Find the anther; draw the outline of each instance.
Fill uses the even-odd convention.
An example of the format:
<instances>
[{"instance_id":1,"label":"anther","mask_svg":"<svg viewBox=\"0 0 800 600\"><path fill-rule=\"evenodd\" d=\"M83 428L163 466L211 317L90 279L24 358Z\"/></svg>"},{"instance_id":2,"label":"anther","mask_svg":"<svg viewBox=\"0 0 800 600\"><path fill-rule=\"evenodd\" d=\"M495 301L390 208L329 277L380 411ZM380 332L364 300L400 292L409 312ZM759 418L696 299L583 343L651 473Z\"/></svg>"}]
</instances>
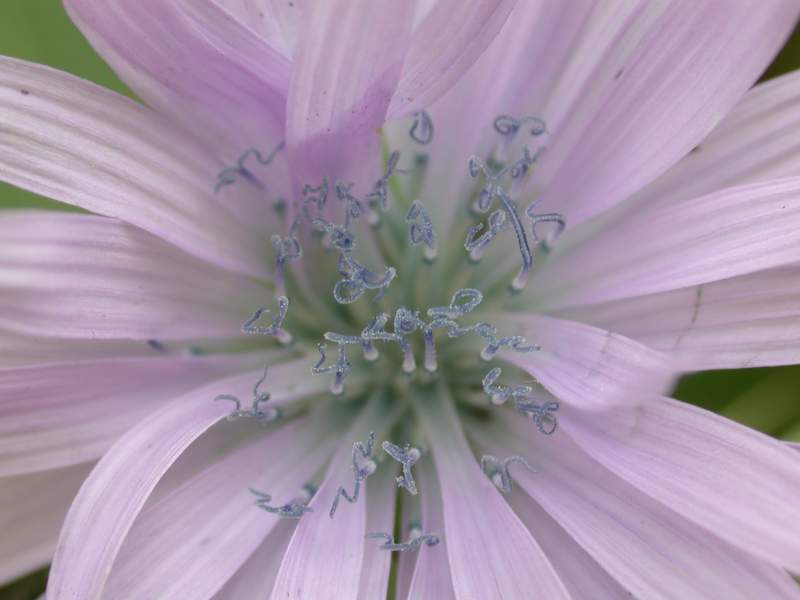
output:
<instances>
[{"instance_id":1,"label":"anther","mask_svg":"<svg viewBox=\"0 0 800 600\"><path fill-rule=\"evenodd\" d=\"M532 472L536 472L523 456L512 456L505 459L501 462L495 457L491 455L483 455L481 459L481 469L490 479L499 490L504 493L511 493L513 486L513 481L509 471L510 464L518 463L524 466Z\"/></svg>"}]
</instances>

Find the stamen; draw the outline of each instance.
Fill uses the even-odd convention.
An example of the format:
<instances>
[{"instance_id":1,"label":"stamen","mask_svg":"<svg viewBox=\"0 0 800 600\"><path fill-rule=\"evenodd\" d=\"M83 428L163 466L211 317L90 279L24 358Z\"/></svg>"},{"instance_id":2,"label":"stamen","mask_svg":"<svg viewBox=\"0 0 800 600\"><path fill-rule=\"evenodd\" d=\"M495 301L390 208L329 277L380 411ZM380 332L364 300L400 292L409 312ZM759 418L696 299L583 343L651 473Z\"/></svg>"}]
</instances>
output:
<instances>
[{"instance_id":1,"label":"stamen","mask_svg":"<svg viewBox=\"0 0 800 600\"><path fill-rule=\"evenodd\" d=\"M238 177L242 177L260 189L263 189L263 184L246 168L245 164L250 156L253 156L261 166L269 166L272 161L278 153L284 149L286 143L280 142L267 157L263 157L258 149L252 148L248 149L239 157L236 166L223 168L218 175L218 180L215 189L215 193L219 191L222 187L235 183Z\"/></svg>"},{"instance_id":2,"label":"stamen","mask_svg":"<svg viewBox=\"0 0 800 600\"><path fill-rule=\"evenodd\" d=\"M394 535L387 533L375 532L366 534L366 539L384 539L387 541L379 547L385 550L402 552L410 550L417 550L423 543L429 547L436 546L440 541L440 535L433 533L423 534L419 533L415 537L413 533L408 542L394 542Z\"/></svg>"},{"instance_id":3,"label":"stamen","mask_svg":"<svg viewBox=\"0 0 800 600\"><path fill-rule=\"evenodd\" d=\"M403 468L403 475L396 477L397 486L403 488L413 495L417 495L418 491L413 476L411 469L416 462L420 459L421 453L419 449L411 446L407 442L403 449L388 441L384 441L382 445L383 450L394 459L402 464Z\"/></svg>"},{"instance_id":4,"label":"stamen","mask_svg":"<svg viewBox=\"0 0 800 600\"><path fill-rule=\"evenodd\" d=\"M240 400L236 396L228 394L221 394L215 397L213 401L224 400L234 402L234 410L227 416L227 420L232 421L241 418L254 418L261 421L267 422L271 422L280 418L283 413L281 408L277 407L270 407L266 410L261 410L260 405L269 401L271 397L269 393L259 393L260 386L267 377L268 369L268 365L266 365L262 376L255 384L253 390L253 395L252 406L250 410L242 410Z\"/></svg>"},{"instance_id":5,"label":"stamen","mask_svg":"<svg viewBox=\"0 0 800 600\"><path fill-rule=\"evenodd\" d=\"M433 121L431 117L425 110L414 112L414 121L409 132L411 139L420 144L425 145L430 144L433 138L434 130Z\"/></svg>"},{"instance_id":6,"label":"stamen","mask_svg":"<svg viewBox=\"0 0 800 600\"><path fill-rule=\"evenodd\" d=\"M554 413L559 409L559 403L556 401L548 401L541 405L531 401L515 399L516 408L525 415L530 417L540 432L545 435L552 435L557 429L558 423L557 418Z\"/></svg>"},{"instance_id":7,"label":"stamen","mask_svg":"<svg viewBox=\"0 0 800 600\"><path fill-rule=\"evenodd\" d=\"M359 441L354 443L352 451L352 469L354 476L354 488L351 496L344 487L339 487L329 513L330 518L333 518L338 507L339 501L342 497L351 504L356 504L360 494L361 483L376 471L378 465L372 458L375 436L374 432L370 432L367 441L366 447ZM359 453L361 457L359 460Z\"/></svg>"},{"instance_id":8,"label":"stamen","mask_svg":"<svg viewBox=\"0 0 800 600\"><path fill-rule=\"evenodd\" d=\"M259 321L263 314L267 314L271 312L267 307L261 307L241 326L242 333L251 334L266 335L274 337L282 344L287 345L291 343L293 338L282 326L288 312L289 302L288 298L284 296L278 296L278 314L274 316L269 327L258 326L254 324Z\"/></svg>"},{"instance_id":9,"label":"stamen","mask_svg":"<svg viewBox=\"0 0 800 600\"><path fill-rule=\"evenodd\" d=\"M268 504L272 500L272 496L254 489L250 487L250 492L257 496L255 503L258 507L270 513L275 514L282 518L300 519L306 513L313 512L313 509L306 505L310 500L310 496L306 499L308 493L304 487L299 499L294 500L284 505L275 507Z\"/></svg>"},{"instance_id":10,"label":"stamen","mask_svg":"<svg viewBox=\"0 0 800 600\"><path fill-rule=\"evenodd\" d=\"M420 200L415 200L410 207L405 219L408 226L408 230L410 245L414 246L424 243L425 247L424 254L426 261L433 262L438 255L438 243L432 222L424 208Z\"/></svg>"},{"instance_id":11,"label":"stamen","mask_svg":"<svg viewBox=\"0 0 800 600\"><path fill-rule=\"evenodd\" d=\"M505 459L501 462L495 457L491 455L483 455L481 459L481 469L501 492L508 493L512 492L513 481L509 471L510 465L514 463L522 464L532 472L536 472L523 456L512 456Z\"/></svg>"},{"instance_id":12,"label":"stamen","mask_svg":"<svg viewBox=\"0 0 800 600\"><path fill-rule=\"evenodd\" d=\"M271 241L272 245L276 252L276 266L275 275L276 297L285 296L284 269L286 262L297 260L302 258L302 249L299 240L295 237L299 228L299 220L295 220L290 231L288 236L284 238L276 234L272 236Z\"/></svg>"},{"instance_id":13,"label":"stamen","mask_svg":"<svg viewBox=\"0 0 800 600\"><path fill-rule=\"evenodd\" d=\"M528 385L508 386L496 384L494 383L500 376L502 372L501 368L494 368L486 374L483 380L483 389L490 397L492 403L496 405L503 405L510 397L516 400L520 398L525 398L532 393L533 389Z\"/></svg>"},{"instance_id":14,"label":"stamen","mask_svg":"<svg viewBox=\"0 0 800 600\"><path fill-rule=\"evenodd\" d=\"M326 345L320 342L317 346L320 356L320 360L311 368L312 374L326 374L331 372L335 374L335 378L330 387L331 393L338 396L344 392L344 381L346 377L352 370L352 365L347 356L344 344L338 344L338 356L336 362L330 365L322 367L326 360Z\"/></svg>"}]
</instances>

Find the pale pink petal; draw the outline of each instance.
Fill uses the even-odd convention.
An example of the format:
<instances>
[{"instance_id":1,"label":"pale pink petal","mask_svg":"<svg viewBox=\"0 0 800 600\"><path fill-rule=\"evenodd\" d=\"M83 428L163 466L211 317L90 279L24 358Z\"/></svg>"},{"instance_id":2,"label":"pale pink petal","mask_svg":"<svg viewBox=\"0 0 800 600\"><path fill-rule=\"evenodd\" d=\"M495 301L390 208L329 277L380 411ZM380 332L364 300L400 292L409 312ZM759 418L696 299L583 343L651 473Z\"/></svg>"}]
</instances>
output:
<instances>
[{"instance_id":1,"label":"pale pink petal","mask_svg":"<svg viewBox=\"0 0 800 600\"><path fill-rule=\"evenodd\" d=\"M212 600L251 600L255 598L268 598L274 585L284 552L296 527L297 521L292 519L284 519L277 524L255 552L250 557L242 567L232 576L221 590L214 596Z\"/></svg>"},{"instance_id":2,"label":"pale pink petal","mask_svg":"<svg viewBox=\"0 0 800 600\"><path fill-rule=\"evenodd\" d=\"M531 352L516 352L510 349L501 349L498 356L526 370L552 394L559 399L588 410L602 410L614 407L633 406L649 395L665 391L674 376L671 358L623 336L581 323L525 313L505 313L492 321L503 335L523 335L528 342L540 345L542 350Z\"/></svg>"},{"instance_id":3,"label":"pale pink petal","mask_svg":"<svg viewBox=\"0 0 800 600\"><path fill-rule=\"evenodd\" d=\"M579 306L556 312L559 316L575 319L618 332L649 346L676 356L681 368L688 370L721 369L800 363L800 304L796 301L800 294L800 266L786 266L673 291L591 305Z\"/></svg>"},{"instance_id":4,"label":"pale pink petal","mask_svg":"<svg viewBox=\"0 0 800 600\"><path fill-rule=\"evenodd\" d=\"M797 499L800 495L800 456L776 440L704 410L665 397L643 403L636 409L634 420L625 424L608 423L599 430L588 416L562 419L563 428L594 458L614 473L700 527L755 555L796 572L800 571L800 537L797 532L798 514Z\"/></svg>"},{"instance_id":5,"label":"pale pink petal","mask_svg":"<svg viewBox=\"0 0 800 600\"><path fill-rule=\"evenodd\" d=\"M671 203L681 199L697 197L726 188L754 182L800 174L800 137L797 132L800 125L800 72L793 72L758 85L749 92L704 140L676 165L641 191L628 204L634 211L640 204L659 203Z\"/></svg>"},{"instance_id":6,"label":"pale pink petal","mask_svg":"<svg viewBox=\"0 0 800 600\"><path fill-rule=\"evenodd\" d=\"M578 230L572 240L565 235L550 260L546 261L536 275L539 285L529 287L528 301L541 310L550 310L671 290L736 276L800 261L800 178L794 177L731 188L705 196L652 207L643 207L612 227L600 229L586 240Z\"/></svg>"},{"instance_id":7,"label":"pale pink petal","mask_svg":"<svg viewBox=\"0 0 800 600\"><path fill-rule=\"evenodd\" d=\"M37 473L0 478L0 576L0 586L37 568L45 566L51 559L63 519L77 491L91 469L91 464L82 464L65 468Z\"/></svg>"},{"instance_id":8,"label":"pale pink petal","mask_svg":"<svg viewBox=\"0 0 800 600\"><path fill-rule=\"evenodd\" d=\"M156 356L161 353L160 349L144 344L137 340L106 340L46 338L21 334L0 328L0 364L3 368L33 366L46 363L70 361L93 360L112 357L116 358L131 357Z\"/></svg>"},{"instance_id":9,"label":"pale pink petal","mask_svg":"<svg viewBox=\"0 0 800 600\"><path fill-rule=\"evenodd\" d=\"M210 338L233 338L240 334L241 325L271 294L247 278L225 271L189 255L147 232L113 219L91 215L79 215L50 211L5 211L0 216L0 326L24 334L59 338L164 340Z\"/></svg>"},{"instance_id":10,"label":"pale pink petal","mask_svg":"<svg viewBox=\"0 0 800 600\"><path fill-rule=\"evenodd\" d=\"M385 120L387 108L399 80L403 59L410 40L414 3L389 0L318 0L306 4L292 68L287 120L287 138L293 175L298 182L317 185L324 176L364 184L377 173L378 148L380 140L379 129Z\"/></svg>"},{"instance_id":11,"label":"pale pink petal","mask_svg":"<svg viewBox=\"0 0 800 600\"><path fill-rule=\"evenodd\" d=\"M785 442L785 443L789 448L794 449L800 451L800 443L798 442Z\"/></svg>"},{"instance_id":12,"label":"pale pink petal","mask_svg":"<svg viewBox=\"0 0 800 600\"><path fill-rule=\"evenodd\" d=\"M172 356L125 358L56 363L18 368L0 369L0 477L55 468L97 459L129 428L172 398L207 382L254 365L254 358L197 358Z\"/></svg>"},{"instance_id":13,"label":"pale pink petal","mask_svg":"<svg viewBox=\"0 0 800 600\"><path fill-rule=\"evenodd\" d=\"M482 55L506 22L517 0L476 0L465 5L462 0L439 0L414 32L403 67L399 83L388 108L388 118L398 117L427 107L450 88L469 67Z\"/></svg>"},{"instance_id":14,"label":"pale pink petal","mask_svg":"<svg viewBox=\"0 0 800 600\"><path fill-rule=\"evenodd\" d=\"M48 583L48 598L78 598L93 600L101 597L113 564L126 535L159 481L190 445L231 411L230 403L213 401L219 393L233 394L243 399L251 397L252 387L261 372L253 372L218 381L195 390L171 402L139 423L117 442L102 459L82 487L64 522ZM319 383L315 380L300 383L299 374L308 368L304 361L299 361L271 368L270 392L274 394L270 404L277 405L314 392Z\"/></svg>"},{"instance_id":15,"label":"pale pink petal","mask_svg":"<svg viewBox=\"0 0 800 600\"><path fill-rule=\"evenodd\" d=\"M418 398L416 404L432 453L441 488L445 527L441 542L438 546L422 548L423 552L447 552L455 595L460 600L479 598L525 598L532 593L547 599L570 598L565 587L540 547L514 513L488 478L483 475L469 448L450 398L440 393L430 398Z\"/></svg>"},{"instance_id":16,"label":"pale pink petal","mask_svg":"<svg viewBox=\"0 0 800 600\"><path fill-rule=\"evenodd\" d=\"M641 23L633 19L633 39L623 33L617 41L624 51L610 54L617 60L624 58L612 72L602 60L585 83L588 91L569 110L570 117L553 135L551 161L559 166L540 194L540 208L546 212L556 210L566 215L568 222L574 225L616 204L655 179L697 145L744 94L768 65L794 26L799 7L790 0L773 2L766 6L754 0L722 5L714 0L679 0L668 5L642 36Z\"/></svg>"},{"instance_id":17,"label":"pale pink petal","mask_svg":"<svg viewBox=\"0 0 800 600\"><path fill-rule=\"evenodd\" d=\"M305 0L214 0L215 3L223 7L237 18L243 24L257 33L268 42L270 46L290 60L294 52L298 26Z\"/></svg>"},{"instance_id":18,"label":"pale pink petal","mask_svg":"<svg viewBox=\"0 0 800 600\"><path fill-rule=\"evenodd\" d=\"M447 552L425 552L425 548L421 548L421 554L416 561L407 596L408 600L419 598L434 598L438 600L455 600L455 594L449 568ZM426 458L417 467L416 475L420 492L422 509L421 522L424 533L434 532L442 536L445 529L445 523L441 497L441 492L434 467L431 461Z\"/></svg>"},{"instance_id":19,"label":"pale pink petal","mask_svg":"<svg viewBox=\"0 0 800 600\"><path fill-rule=\"evenodd\" d=\"M389 465L385 465L368 480L367 487L369 500L367 504L366 532L394 532L396 501L398 489L395 480L397 469L393 469ZM362 561L361 578L357 599L370 600L376 598L385 598L387 595L392 553L387 551L376 551L375 547L367 543L364 548L364 553Z\"/></svg>"},{"instance_id":20,"label":"pale pink petal","mask_svg":"<svg viewBox=\"0 0 800 600\"><path fill-rule=\"evenodd\" d=\"M205 151L199 150L195 138L181 132L169 122L152 111L124 97L62 72L16 59L0 57L0 163L0 179L30 191L126 221L153 233L210 262L251 274L263 276L272 254L265 237L242 227L241 222L213 195L217 174L223 165Z\"/></svg>"},{"instance_id":21,"label":"pale pink petal","mask_svg":"<svg viewBox=\"0 0 800 600\"><path fill-rule=\"evenodd\" d=\"M614 475L589 457L564 432L545 439L524 420L510 414L503 417L504 426L472 427L473 434L490 453L497 456L523 455L537 472L532 472L519 465L513 467L513 476L518 486L523 489L612 577L635 598L675 597L680 598L800 598L800 589L778 568L726 543Z\"/></svg>"},{"instance_id":22,"label":"pale pink petal","mask_svg":"<svg viewBox=\"0 0 800 600\"><path fill-rule=\"evenodd\" d=\"M149 105L205 139L217 151L221 144L225 149L239 153L253 145L267 143L274 145L282 139L289 79L289 64L286 58L253 31L243 25L212 0L112 0L99 4L90 0L66 0L66 5L72 18L97 50L128 85Z\"/></svg>"},{"instance_id":23,"label":"pale pink petal","mask_svg":"<svg viewBox=\"0 0 800 600\"><path fill-rule=\"evenodd\" d=\"M614 579L544 510L535 502L518 490L514 491L506 497L515 512L541 546L561 578L573 600L594 600L598 598L624 598L631 593Z\"/></svg>"},{"instance_id":24,"label":"pale pink petal","mask_svg":"<svg viewBox=\"0 0 800 600\"><path fill-rule=\"evenodd\" d=\"M308 418L299 418L265 435L241 423L227 424L229 441L237 428L240 436L248 434L251 439L232 451L208 464L206 468L163 496L145 506L124 542L104 593L111 598L207 599L212 597L238 570L282 519L256 507L250 487L273 495L276 506L293 500L328 458L342 431ZM284 548L273 548L280 555Z\"/></svg>"},{"instance_id":25,"label":"pale pink petal","mask_svg":"<svg viewBox=\"0 0 800 600\"><path fill-rule=\"evenodd\" d=\"M340 445L334 453L322 484L309 505L314 511L303 516L294 533L285 554L270 597L274 600L317 598L357 598L359 590L363 557L368 544L365 543L368 498L368 487L362 484L358 501L353 505L342 499L333 518L328 514L341 485L353 494L352 448L355 441L365 442L370 431L376 431L376 451L380 453L381 431L390 428L397 416L397 407L394 408L394 418L386 418L390 413L384 402L375 399L358 415L347 415L353 423L349 431L340 437Z\"/></svg>"}]
</instances>

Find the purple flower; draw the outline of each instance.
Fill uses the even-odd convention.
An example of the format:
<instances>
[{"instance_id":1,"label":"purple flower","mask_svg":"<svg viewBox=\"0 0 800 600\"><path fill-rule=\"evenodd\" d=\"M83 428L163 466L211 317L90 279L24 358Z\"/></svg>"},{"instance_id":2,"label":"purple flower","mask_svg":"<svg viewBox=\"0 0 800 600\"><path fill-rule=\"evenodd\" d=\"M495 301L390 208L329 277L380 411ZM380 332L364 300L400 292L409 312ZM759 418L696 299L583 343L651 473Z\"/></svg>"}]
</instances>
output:
<instances>
[{"instance_id":1,"label":"purple flower","mask_svg":"<svg viewBox=\"0 0 800 600\"><path fill-rule=\"evenodd\" d=\"M137 103L55 70L9 58L0 58L0 178L94 213L4 212L0 221L0 579L9 579L52 561L48 599L147 598L384 598L395 553L397 598L798 598L800 593L787 572L800 573L800 454L779 442L703 410L661 396L679 371L800 363L800 165L794 132L800 117L800 77L791 74L747 91L782 44L800 12L795 1L549 2L494 0L385 1L67 0L67 9L95 47L143 101Z\"/></svg>"}]
</instances>

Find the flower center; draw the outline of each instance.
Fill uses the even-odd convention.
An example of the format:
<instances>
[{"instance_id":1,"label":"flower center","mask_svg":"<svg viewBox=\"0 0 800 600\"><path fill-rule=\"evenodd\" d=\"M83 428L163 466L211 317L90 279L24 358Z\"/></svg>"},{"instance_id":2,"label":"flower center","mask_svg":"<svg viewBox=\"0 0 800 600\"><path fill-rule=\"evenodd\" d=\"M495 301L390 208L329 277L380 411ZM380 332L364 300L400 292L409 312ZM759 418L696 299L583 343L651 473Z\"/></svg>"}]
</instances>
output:
<instances>
[{"instance_id":1,"label":"flower center","mask_svg":"<svg viewBox=\"0 0 800 600\"><path fill-rule=\"evenodd\" d=\"M493 153L485 160L475 156L468 160L468 173L476 181L464 210L458 211L448 229L465 232L464 236L440 236L424 203L417 196L425 181L429 154L419 151L402 168L400 151L387 153L384 171L367 193L357 197L351 182L326 180L305 185L286 237L276 234L270 239L275 253L274 288L278 308L260 307L242 327L245 333L269 335L286 345L295 342L315 346L320 359L309 367L315 376L331 376L331 393L343 394L347 377L356 369L368 373L371 380L393 385L399 377L418 377L418 357L422 357L423 379L439 376L450 382L473 381L478 359L470 353L476 339L483 345L478 357L488 362L503 346L517 352L534 352L540 348L517 335L502 335L489 321L478 319L504 300L502 277L508 277L508 266L495 259L485 268L480 268L485 251L503 230L512 229L521 263L507 287L514 293L525 289L533 264L533 249L537 244L547 250L548 239L539 237L536 226L543 222L557 225L551 239L562 232L566 223L560 214L536 214L534 202L524 212L530 224L530 237L514 198L545 146L540 144L533 152L524 142L515 160L506 159L522 130L532 139L546 134L545 122L535 117L516 118L502 114L494 122L494 130L501 137ZM284 147L282 143L265 157L253 148L242 154L236 166L224 169L218 176L217 189L242 179L258 187L262 184L247 164L268 167ZM422 147L433 141L433 121L425 111L416 114L408 135ZM485 387L495 401L521 397L526 385L498 394L494 375ZM275 207L285 219L288 207L280 200ZM302 260L306 263L302 269L291 269L292 263ZM267 313L272 318L269 326L259 325Z\"/></svg>"}]
</instances>

